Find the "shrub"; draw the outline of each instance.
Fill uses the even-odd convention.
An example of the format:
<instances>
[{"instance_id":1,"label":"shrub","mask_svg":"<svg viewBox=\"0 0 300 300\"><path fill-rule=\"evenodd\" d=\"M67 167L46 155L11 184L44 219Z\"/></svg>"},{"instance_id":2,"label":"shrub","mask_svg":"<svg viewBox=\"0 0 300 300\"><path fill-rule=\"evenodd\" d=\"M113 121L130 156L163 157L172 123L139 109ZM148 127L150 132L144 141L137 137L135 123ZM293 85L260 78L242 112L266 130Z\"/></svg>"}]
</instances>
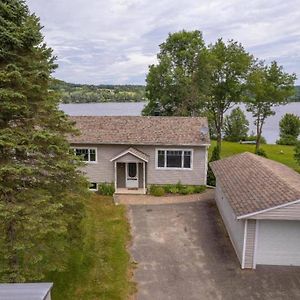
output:
<instances>
[{"instance_id":1,"label":"shrub","mask_svg":"<svg viewBox=\"0 0 300 300\"><path fill-rule=\"evenodd\" d=\"M169 193L174 194L175 194L179 193L179 189L175 186L174 186L169 189Z\"/></svg>"},{"instance_id":2,"label":"shrub","mask_svg":"<svg viewBox=\"0 0 300 300\"><path fill-rule=\"evenodd\" d=\"M281 135L280 139L276 141L277 144L282 145L296 145L297 141L297 137L290 135Z\"/></svg>"},{"instance_id":3,"label":"shrub","mask_svg":"<svg viewBox=\"0 0 300 300\"><path fill-rule=\"evenodd\" d=\"M206 190L206 186L202 185L198 186L194 186L194 193L201 193L205 191Z\"/></svg>"},{"instance_id":4,"label":"shrub","mask_svg":"<svg viewBox=\"0 0 300 300\"><path fill-rule=\"evenodd\" d=\"M174 187L174 185L168 184L163 186L165 193L174 193L171 191Z\"/></svg>"},{"instance_id":5,"label":"shrub","mask_svg":"<svg viewBox=\"0 0 300 300\"><path fill-rule=\"evenodd\" d=\"M178 192L183 195L193 194L195 189L194 186L183 186L181 190Z\"/></svg>"},{"instance_id":6,"label":"shrub","mask_svg":"<svg viewBox=\"0 0 300 300\"><path fill-rule=\"evenodd\" d=\"M246 140L249 141L256 141L256 136L252 131L251 135L248 136ZM266 140L262 135L260 139L260 144L267 144Z\"/></svg>"},{"instance_id":7,"label":"shrub","mask_svg":"<svg viewBox=\"0 0 300 300\"><path fill-rule=\"evenodd\" d=\"M263 157L267 158L267 155L264 149L259 149L254 153L256 154Z\"/></svg>"},{"instance_id":8,"label":"shrub","mask_svg":"<svg viewBox=\"0 0 300 300\"><path fill-rule=\"evenodd\" d=\"M98 194L107 196L111 196L113 195L115 191L114 184L112 183L99 183L98 186Z\"/></svg>"},{"instance_id":9,"label":"shrub","mask_svg":"<svg viewBox=\"0 0 300 300\"><path fill-rule=\"evenodd\" d=\"M183 188L183 186L179 180L178 182L175 186L178 190L179 193Z\"/></svg>"},{"instance_id":10,"label":"shrub","mask_svg":"<svg viewBox=\"0 0 300 300\"><path fill-rule=\"evenodd\" d=\"M154 196L163 196L165 193L165 191L163 187L161 186L151 185L150 188L150 194Z\"/></svg>"}]
</instances>

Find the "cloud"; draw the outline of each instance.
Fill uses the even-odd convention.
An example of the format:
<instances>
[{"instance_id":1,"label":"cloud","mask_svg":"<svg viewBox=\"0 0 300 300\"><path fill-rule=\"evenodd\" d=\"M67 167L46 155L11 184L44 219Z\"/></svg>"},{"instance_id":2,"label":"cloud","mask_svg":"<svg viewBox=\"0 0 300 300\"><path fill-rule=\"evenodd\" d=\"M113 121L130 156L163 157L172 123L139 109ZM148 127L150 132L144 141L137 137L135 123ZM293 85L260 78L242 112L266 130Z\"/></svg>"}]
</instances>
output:
<instances>
[{"instance_id":1,"label":"cloud","mask_svg":"<svg viewBox=\"0 0 300 300\"><path fill-rule=\"evenodd\" d=\"M233 39L242 43L246 49L258 57L267 61L276 60L285 67L286 71L300 74L299 54L300 46L300 18L299 1L291 0L254 0L250 1L238 0L171 0L86 0L27 0L30 10L39 16L44 27L43 31L47 44L52 47L58 58L59 69L55 73L56 77L70 82L91 83L120 83L144 84L147 71L149 65L156 62L156 55L159 50L159 46L166 38L169 32L174 32L182 29L191 30L197 29L201 30L207 43L214 42L217 38L222 37L226 40Z\"/></svg>"}]
</instances>

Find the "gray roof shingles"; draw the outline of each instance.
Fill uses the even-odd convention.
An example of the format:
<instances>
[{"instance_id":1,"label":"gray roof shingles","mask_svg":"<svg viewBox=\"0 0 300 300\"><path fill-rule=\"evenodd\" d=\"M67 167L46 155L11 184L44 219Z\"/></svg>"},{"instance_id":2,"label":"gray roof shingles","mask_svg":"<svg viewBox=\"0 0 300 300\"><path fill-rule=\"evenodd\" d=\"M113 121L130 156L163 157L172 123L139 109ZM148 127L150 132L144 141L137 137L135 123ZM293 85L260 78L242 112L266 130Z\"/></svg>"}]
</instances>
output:
<instances>
[{"instance_id":1,"label":"gray roof shingles","mask_svg":"<svg viewBox=\"0 0 300 300\"><path fill-rule=\"evenodd\" d=\"M68 138L71 144L118 144L141 145L178 145L197 146L210 144L207 119L198 117L166 117L126 116L74 116L70 117L75 123L81 134L77 136L73 135Z\"/></svg>"},{"instance_id":2,"label":"gray roof shingles","mask_svg":"<svg viewBox=\"0 0 300 300\"><path fill-rule=\"evenodd\" d=\"M209 163L224 193L237 217L257 212L295 201L300 199L300 174L293 170L282 164L256 155L251 153L245 152L245 153L234 155L230 157Z\"/></svg>"}]
</instances>

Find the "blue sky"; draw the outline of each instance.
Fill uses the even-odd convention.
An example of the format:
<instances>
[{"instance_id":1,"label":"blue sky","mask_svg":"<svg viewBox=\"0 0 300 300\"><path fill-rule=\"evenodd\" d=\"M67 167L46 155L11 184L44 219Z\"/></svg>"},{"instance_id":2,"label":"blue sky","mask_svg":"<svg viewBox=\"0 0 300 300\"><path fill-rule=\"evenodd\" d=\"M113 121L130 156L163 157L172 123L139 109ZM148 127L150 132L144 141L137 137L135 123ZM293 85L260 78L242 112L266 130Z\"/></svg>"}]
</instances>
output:
<instances>
[{"instance_id":1,"label":"blue sky","mask_svg":"<svg viewBox=\"0 0 300 300\"><path fill-rule=\"evenodd\" d=\"M144 84L149 65L156 62L156 55L159 50L159 46L166 38L169 32L174 32L182 29L191 30L197 29L202 31L206 42L210 43L221 37L226 40L233 39L242 43L246 49L257 57L266 61L277 60L279 64L283 65L286 71L296 73L300 78L300 0L207 0L32 0L27 0L30 10L39 16L44 27L43 31L47 44L52 47L58 58L59 69L55 73L55 77L69 82L99 84Z\"/></svg>"}]
</instances>

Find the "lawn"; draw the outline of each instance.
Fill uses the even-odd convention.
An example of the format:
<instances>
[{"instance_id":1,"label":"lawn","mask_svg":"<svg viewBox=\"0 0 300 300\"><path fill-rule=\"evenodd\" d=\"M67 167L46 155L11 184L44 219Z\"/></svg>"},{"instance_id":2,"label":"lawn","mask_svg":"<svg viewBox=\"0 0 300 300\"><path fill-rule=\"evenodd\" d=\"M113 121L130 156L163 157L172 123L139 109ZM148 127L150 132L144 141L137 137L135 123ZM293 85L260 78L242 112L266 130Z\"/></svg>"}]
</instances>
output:
<instances>
[{"instance_id":1,"label":"lawn","mask_svg":"<svg viewBox=\"0 0 300 300\"><path fill-rule=\"evenodd\" d=\"M267 154L268 158L282 163L296 170L296 171L300 172L300 166L296 162L294 158L294 146L289 146L269 144L265 144L260 147L265 150ZM249 152L254 152L255 145L253 145L228 142L222 141L222 149L221 156L222 158L230 156L236 154L248 151ZM211 152L216 143L215 141L212 141L212 145L209 149L211 155Z\"/></svg>"},{"instance_id":2,"label":"lawn","mask_svg":"<svg viewBox=\"0 0 300 300\"><path fill-rule=\"evenodd\" d=\"M130 230L124 206L115 206L112 202L112 198L101 196L95 194L87 201L86 206L87 215L83 222L84 230L84 236L83 249L74 249L70 263L68 267L68 271L53 275L48 279L54 281L54 287L52 293L52 299L57 300L82 299L86 300L97 299L107 299L111 300L118 299L126 299L135 291L135 285L131 282L132 266L129 255L126 248L130 240Z\"/></svg>"}]
</instances>

